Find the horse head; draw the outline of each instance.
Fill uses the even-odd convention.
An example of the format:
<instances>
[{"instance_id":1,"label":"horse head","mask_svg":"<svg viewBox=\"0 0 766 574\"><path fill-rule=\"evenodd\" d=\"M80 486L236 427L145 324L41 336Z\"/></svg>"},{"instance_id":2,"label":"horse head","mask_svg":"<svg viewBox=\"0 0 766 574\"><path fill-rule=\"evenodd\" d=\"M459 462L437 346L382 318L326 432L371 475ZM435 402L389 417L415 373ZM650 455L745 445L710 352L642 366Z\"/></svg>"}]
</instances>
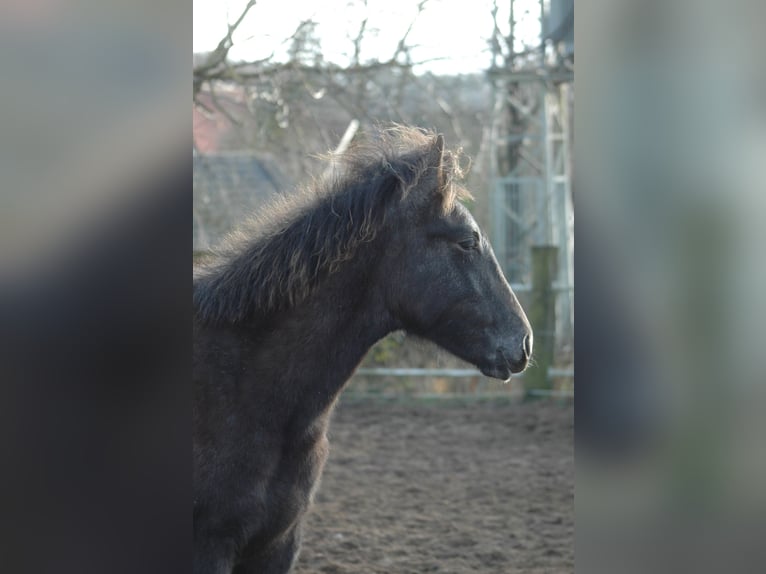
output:
<instances>
[{"instance_id":1,"label":"horse head","mask_svg":"<svg viewBox=\"0 0 766 574\"><path fill-rule=\"evenodd\" d=\"M432 341L453 354L475 365L487 376L504 380L525 369L532 353L533 335L528 319L502 272L488 240L468 210L458 200L469 193L454 181L457 167L454 155L445 152L443 139L440 135L433 138L423 156L423 167L412 181L400 206L405 211L390 228L382 271L387 280L386 304L389 311L406 331Z\"/></svg>"}]
</instances>

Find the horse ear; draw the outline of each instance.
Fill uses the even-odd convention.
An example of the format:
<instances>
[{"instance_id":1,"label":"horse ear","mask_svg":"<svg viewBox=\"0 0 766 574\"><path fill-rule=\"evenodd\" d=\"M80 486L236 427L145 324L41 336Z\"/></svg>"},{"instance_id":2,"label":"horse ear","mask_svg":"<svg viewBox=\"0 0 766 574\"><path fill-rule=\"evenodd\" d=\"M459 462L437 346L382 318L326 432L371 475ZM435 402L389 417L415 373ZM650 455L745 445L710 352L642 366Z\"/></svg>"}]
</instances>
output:
<instances>
[{"instance_id":1,"label":"horse ear","mask_svg":"<svg viewBox=\"0 0 766 574\"><path fill-rule=\"evenodd\" d=\"M444 154L444 137L441 133L434 138L429 159L430 166L441 170Z\"/></svg>"},{"instance_id":2,"label":"horse ear","mask_svg":"<svg viewBox=\"0 0 766 574\"><path fill-rule=\"evenodd\" d=\"M444 184L443 164L444 158L444 150L445 146L444 141L444 137L441 133L434 138L432 147L429 154L429 167L434 170L436 177L437 188L441 189Z\"/></svg>"}]
</instances>

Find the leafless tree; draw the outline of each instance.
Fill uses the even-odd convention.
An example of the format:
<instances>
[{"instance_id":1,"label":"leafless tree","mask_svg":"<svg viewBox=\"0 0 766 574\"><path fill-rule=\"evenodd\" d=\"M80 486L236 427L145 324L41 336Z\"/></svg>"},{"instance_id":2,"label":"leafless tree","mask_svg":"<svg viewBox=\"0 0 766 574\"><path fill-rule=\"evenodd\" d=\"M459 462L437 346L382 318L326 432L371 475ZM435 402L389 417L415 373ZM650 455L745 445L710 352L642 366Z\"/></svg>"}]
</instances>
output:
<instances>
[{"instance_id":1,"label":"leafless tree","mask_svg":"<svg viewBox=\"0 0 766 574\"><path fill-rule=\"evenodd\" d=\"M432 96L432 106L440 117L430 125L450 125L459 142L465 142L465 135L454 108L440 92L438 82L432 77L417 77L412 70L417 66L433 60L414 59L410 35L419 17L428 5L428 0L419 0L413 17L388 58L364 58L364 46L372 30L369 18L364 14L355 30L349 34L349 65L343 66L323 59L320 39L316 36L316 23L309 20L300 23L291 37L286 40L288 59L280 62L273 54L258 61L235 62L228 58L238 29L255 7L255 0L250 0L232 23L215 49L194 64L193 103L206 114L220 114L232 125L241 128L235 136L239 145L247 148L266 146L271 150L286 151L308 141L315 141L325 150L333 147L352 118L368 125L383 120L422 124L426 118L414 116L404 108L405 96L416 85L422 94ZM233 100L244 100L248 103L242 107ZM308 167L305 163L295 168L302 171ZM367 0L356 0L366 6Z\"/></svg>"},{"instance_id":2,"label":"leafless tree","mask_svg":"<svg viewBox=\"0 0 766 574\"><path fill-rule=\"evenodd\" d=\"M360 19L348 33L348 64L343 66L324 58L316 24L310 20L302 22L285 42L287 59L272 55L257 61L232 61L229 56L238 28L246 18L257 16L252 0L239 13L214 51L197 59L194 68L194 103L203 113L223 119L231 126L220 145L228 149L246 149L277 157L289 180L298 180L321 169L313 155L334 149L351 120L358 120L362 126L391 121L418 125L442 130L453 145L464 147L468 155L479 156L484 125L490 122L489 92L487 79L480 75L464 78L414 73L418 66L436 59L418 59L412 37L419 18L428 5L428 0L419 0L410 20L388 56L369 57L365 50L375 33L374 20L362 9ZM482 194L487 185L488 167L482 162L472 169L470 184L476 189L478 217L484 221L487 207ZM364 8L368 0L354 0ZM488 32L493 22L487 14Z\"/></svg>"}]
</instances>

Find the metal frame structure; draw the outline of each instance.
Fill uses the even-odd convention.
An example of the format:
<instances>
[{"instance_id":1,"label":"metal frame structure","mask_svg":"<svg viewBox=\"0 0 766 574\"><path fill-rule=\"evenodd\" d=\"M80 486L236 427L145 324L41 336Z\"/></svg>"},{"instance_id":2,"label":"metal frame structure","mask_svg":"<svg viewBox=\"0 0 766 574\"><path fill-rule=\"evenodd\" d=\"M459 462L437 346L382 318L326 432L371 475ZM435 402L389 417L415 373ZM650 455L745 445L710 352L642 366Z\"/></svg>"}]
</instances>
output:
<instances>
[{"instance_id":1,"label":"metal frame structure","mask_svg":"<svg viewBox=\"0 0 766 574\"><path fill-rule=\"evenodd\" d=\"M571 121L574 73L563 66L558 48L546 33L546 21L551 2L540 0L540 27L539 49L529 51L522 67L494 67L490 75L493 87L494 117L490 146L492 187L491 191L491 234L498 260L517 291L529 290L530 270L530 246L535 245L553 245L558 248L557 277L553 287L557 293L557 331L560 345L573 345L573 216L572 193L572 144ZM515 146L517 160L510 170L503 171L498 160L498 153L502 146ZM505 113L512 106L515 117L520 118L525 128L523 132L509 133ZM516 22L513 15L522 12L516 5L523 0L508 0L510 4L510 39ZM525 98L515 97L522 92Z\"/></svg>"}]
</instances>

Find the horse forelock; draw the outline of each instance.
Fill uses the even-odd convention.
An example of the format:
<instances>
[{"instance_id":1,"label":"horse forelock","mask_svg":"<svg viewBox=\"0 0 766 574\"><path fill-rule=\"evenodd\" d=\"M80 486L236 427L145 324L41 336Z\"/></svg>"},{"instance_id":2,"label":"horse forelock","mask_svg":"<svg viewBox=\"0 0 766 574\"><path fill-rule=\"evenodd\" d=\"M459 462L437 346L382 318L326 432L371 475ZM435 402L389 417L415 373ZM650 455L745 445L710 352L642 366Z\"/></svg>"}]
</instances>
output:
<instances>
[{"instance_id":1,"label":"horse forelock","mask_svg":"<svg viewBox=\"0 0 766 574\"><path fill-rule=\"evenodd\" d=\"M410 193L434 193L421 185L425 178L436 175L430 158L435 139L433 132L401 126L376 131L373 136L355 144L347 153L330 158L335 167L332 174L290 195L278 198L228 236L215 251L209 262L195 269L194 306L198 319L210 323L238 323L258 313L264 314L293 307L310 296L323 278L340 270L344 262L352 258L361 244L374 240L383 228L392 205L402 206ZM442 154L439 191L444 212L452 210L456 201L471 197L457 182L464 175L459 163L459 153L446 151Z\"/></svg>"}]
</instances>

